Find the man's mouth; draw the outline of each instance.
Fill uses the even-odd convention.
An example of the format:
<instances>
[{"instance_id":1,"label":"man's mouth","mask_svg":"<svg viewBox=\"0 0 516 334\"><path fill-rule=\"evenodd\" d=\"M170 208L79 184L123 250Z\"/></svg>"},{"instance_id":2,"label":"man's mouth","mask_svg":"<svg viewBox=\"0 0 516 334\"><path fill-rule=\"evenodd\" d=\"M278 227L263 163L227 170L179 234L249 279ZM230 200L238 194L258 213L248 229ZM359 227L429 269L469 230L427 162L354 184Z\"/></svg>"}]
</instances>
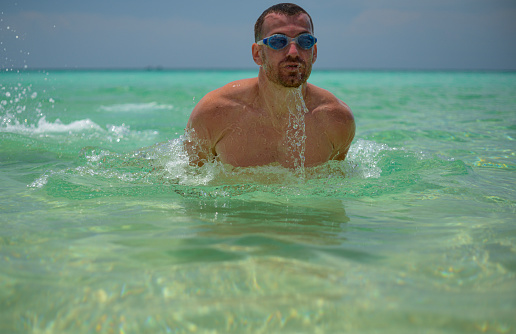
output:
<instances>
[{"instance_id":1,"label":"man's mouth","mask_svg":"<svg viewBox=\"0 0 516 334\"><path fill-rule=\"evenodd\" d=\"M286 63L284 65L283 63L283 67L286 69L291 70L296 70L301 68L303 66L299 63Z\"/></svg>"}]
</instances>

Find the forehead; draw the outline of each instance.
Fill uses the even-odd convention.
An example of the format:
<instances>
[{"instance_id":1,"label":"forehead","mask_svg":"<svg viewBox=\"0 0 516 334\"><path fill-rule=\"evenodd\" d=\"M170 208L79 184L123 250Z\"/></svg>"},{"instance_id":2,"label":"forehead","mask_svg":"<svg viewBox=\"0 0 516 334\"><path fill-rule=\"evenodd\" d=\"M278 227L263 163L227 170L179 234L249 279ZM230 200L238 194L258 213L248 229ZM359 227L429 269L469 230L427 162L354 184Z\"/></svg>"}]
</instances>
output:
<instances>
[{"instance_id":1,"label":"forehead","mask_svg":"<svg viewBox=\"0 0 516 334\"><path fill-rule=\"evenodd\" d=\"M262 30L262 36L266 37L278 33L282 33L288 35L292 35L291 37L297 36L298 34L306 32L312 32L312 28L311 26L309 17L305 13L301 13L296 15L289 16L281 14L275 13L269 13L264 19Z\"/></svg>"}]
</instances>

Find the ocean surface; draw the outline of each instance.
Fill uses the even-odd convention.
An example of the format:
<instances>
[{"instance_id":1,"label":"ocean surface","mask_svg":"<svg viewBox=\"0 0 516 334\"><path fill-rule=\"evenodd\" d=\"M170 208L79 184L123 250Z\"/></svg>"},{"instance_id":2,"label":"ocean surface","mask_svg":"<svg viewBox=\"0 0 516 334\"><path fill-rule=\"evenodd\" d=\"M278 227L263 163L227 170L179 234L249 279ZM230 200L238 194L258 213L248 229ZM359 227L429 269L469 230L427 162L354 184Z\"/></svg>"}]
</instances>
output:
<instances>
[{"instance_id":1,"label":"ocean surface","mask_svg":"<svg viewBox=\"0 0 516 334\"><path fill-rule=\"evenodd\" d=\"M276 166L233 168L216 163L198 167L189 167L182 145L185 125L194 106L207 92L234 80L256 76L256 71L34 71L0 72L0 333L454 333L516 333L516 72L419 72L315 71L309 81L332 92L353 109L358 130L346 161L329 163L312 169L291 170Z\"/></svg>"}]
</instances>

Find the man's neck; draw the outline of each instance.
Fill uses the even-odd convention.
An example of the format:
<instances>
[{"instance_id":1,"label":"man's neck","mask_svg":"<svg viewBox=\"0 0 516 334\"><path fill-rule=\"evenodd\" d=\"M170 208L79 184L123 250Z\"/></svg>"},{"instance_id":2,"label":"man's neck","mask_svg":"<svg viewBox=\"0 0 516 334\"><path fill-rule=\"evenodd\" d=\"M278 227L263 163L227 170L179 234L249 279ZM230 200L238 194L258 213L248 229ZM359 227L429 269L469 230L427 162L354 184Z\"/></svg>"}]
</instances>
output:
<instances>
[{"instance_id":1,"label":"man's neck","mask_svg":"<svg viewBox=\"0 0 516 334\"><path fill-rule=\"evenodd\" d=\"M268 79L263 69L260 68L258 79L259 93L262 106L266 112L270 114L271 117L279 118L283 118L291 113L298 111L301 112L305 104L304 99L306 98L307 86L306 82L299 87L295 88L285 87L279 84L273 82Z\"/></svg>"}]
</instances>

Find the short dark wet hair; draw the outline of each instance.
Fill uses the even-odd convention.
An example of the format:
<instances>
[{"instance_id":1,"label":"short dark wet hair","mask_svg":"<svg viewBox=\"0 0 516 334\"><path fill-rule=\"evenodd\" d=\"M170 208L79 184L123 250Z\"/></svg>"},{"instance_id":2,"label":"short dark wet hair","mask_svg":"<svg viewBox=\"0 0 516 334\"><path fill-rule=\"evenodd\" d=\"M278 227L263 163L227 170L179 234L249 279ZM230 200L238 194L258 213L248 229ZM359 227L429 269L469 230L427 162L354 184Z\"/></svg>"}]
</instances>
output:
<instances>
[{"instance_id":1,"label":"short dark wet hair","mask_svg":"<svg viewBox=\"0 0 516 334\"><path fill-rule=\"evenodd\" d=\"M291 3L280 3L275 5L274 5L265 10L257 20L254 27L255 41L256 42L262 39L261 33L264 20L267 15L273 13L281 14L287 16L292 16L297 15L302 13L306 14L309 18L311 26L313 32L314 29L312 19L308 13L301 7L295 4Z\"/></svg>"}]
</instances>

